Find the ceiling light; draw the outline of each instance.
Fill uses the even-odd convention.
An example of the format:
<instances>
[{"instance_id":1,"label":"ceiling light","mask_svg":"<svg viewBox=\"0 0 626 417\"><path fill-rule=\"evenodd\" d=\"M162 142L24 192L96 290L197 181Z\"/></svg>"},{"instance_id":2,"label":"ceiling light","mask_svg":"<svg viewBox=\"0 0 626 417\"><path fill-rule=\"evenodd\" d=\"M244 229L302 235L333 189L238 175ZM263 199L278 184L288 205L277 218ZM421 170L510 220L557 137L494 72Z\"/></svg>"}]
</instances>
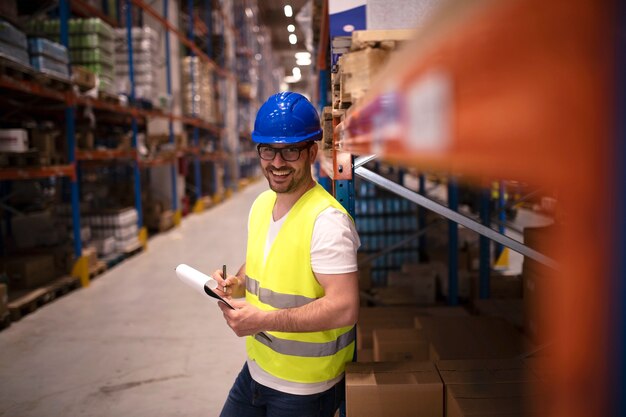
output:
<instances>
[{"instance_id":1,"label":"ceiling light","mask_svg":"<svg viewBox=\"0 0 626 417\"><path fill-rule=\"evenodd\" d=\"M245 9L245 13L248 18L252 18L253 17L253 13L252 9L248 7L248 8Z\"/></svg>"},{"instance_id":2,"label":"ceiling light","mask_svg":"<svg viewBox=\"0 0 626 417\"><path fill-rule=\"evenodd\" d=\"M286 17L292 17L293 13L292 7L289 5L285 5L284 8L284 12Z\"/></svg>"},{"instance_id":3,"label":"ceiling light","mask_svg":"<svg viewBox=\"0 0 626 417\"><path fill-rule=\"evenodd\" d=\"M311 65L312 62L310 58L302 58L296 60L296 65L301 66L306 66Z\"/></svg>"},{"instance_id":4,"label":"ceiling light","mask_svg":"<svg viewBox=\"0 0 626 417\"><path fill-rule=\"evenodd\" d=\"M290 33L295 31L295 26L293 24L289 24L287 28Z\"/></svg>"},{"instance_id":5,"label":"ceiling light","mask_svg":"<svg viewBox=\"0 0 626 417\"><path fill-rule=\"evenodd\" d=\"M290 34L289 36L289 40L290 44L295 45L297 42L297 36L294 34Z\"/></svg>"},{"instance_id":6,"label":"ceiling light","mask_svg":"<svg viewBox=\"0 0 626 417\"><path fill-rule=\"evenodd\" d=\"M262 55L260 53L256 53L258 54L255 54L255 58L258 62L259 61L262 59Z\"/></svg>"},{"instance_id":7,"label":"ceiling light","mask_svg":"<svg viewBox=\"0 0 626 417\"><path fill-rule=\"evenodd\" d=\"M298 59L310 59L311 57L311 56L310 52L306 52L307 51L303 52L296 52L295 54L295 58Z\"/></svg>"},{"instance_id":8,"label":"ceiling light","mask_svg":"<svg viewBox=\"0 0 626 417\"><path fill-rule=\"evenodd\" d=\"M301 72L300 68L296 66L292 70L292 74L295 76L301 76Z\"/></svg>"}]
</instances>

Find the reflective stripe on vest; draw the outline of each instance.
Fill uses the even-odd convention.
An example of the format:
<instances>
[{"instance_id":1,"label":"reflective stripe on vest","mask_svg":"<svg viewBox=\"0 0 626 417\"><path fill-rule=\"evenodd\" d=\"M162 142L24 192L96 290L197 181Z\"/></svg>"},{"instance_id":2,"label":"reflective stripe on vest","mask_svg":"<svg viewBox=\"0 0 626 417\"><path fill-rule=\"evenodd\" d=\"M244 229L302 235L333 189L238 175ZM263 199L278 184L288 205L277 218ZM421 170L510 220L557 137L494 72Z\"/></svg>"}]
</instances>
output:
<instances>
[{"instance_id":1,"label":"reflective stripe on vest","mask_svg":"<svg viewBox=\"0 0 626 417\"><path fill-rule=\"evenodd\" d=\"M277 309L293 308L302 306L316 300L315 298L311 298L299 295L278 293L265 288L260 288L258 281L246 276L246 290L250 293L256 295L260 301Z\"/></svg>"},{"instance_id":2,"label":"reflective stripe on vest","mask_svg":"<svg viewBox=\"0 0 626 417\"><path fill-rule=\"evenodd\" d=\"M349 346L355 340L356 328L352 327L350 331L339 336L336 340L324 343L315 343L284 339L279 338L274 335L271 336L271 343L266 339L258 335L254 336L256 340L278 353L295 356L308 357L317 357L330 356Z\"/></svg>"}]
</instances>

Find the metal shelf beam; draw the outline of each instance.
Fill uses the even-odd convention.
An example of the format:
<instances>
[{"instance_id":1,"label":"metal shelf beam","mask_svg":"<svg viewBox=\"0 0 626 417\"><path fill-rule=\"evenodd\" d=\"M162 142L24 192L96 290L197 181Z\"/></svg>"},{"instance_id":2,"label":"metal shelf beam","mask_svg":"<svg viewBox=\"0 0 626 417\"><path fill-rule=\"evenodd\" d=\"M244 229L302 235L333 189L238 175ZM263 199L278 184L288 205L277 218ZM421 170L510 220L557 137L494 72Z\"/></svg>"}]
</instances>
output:
<instances>
[{"instance_id":1,"label":"metal shelf beam","mask_svg":"<svg viewBox=\"0 0 626 417\"><path fill-rule=\"evenodd\" d=\"M523 255L531 258L553 269L558 269L558 265L556 261L538 252L507 236L501 234L496 231L462 215L455 211L408 189L363 167L359 167L353 172L357 175L377 185L409 200L434 212L450 220L476 232L513 250Z\"/></svg>"}]
</instances>

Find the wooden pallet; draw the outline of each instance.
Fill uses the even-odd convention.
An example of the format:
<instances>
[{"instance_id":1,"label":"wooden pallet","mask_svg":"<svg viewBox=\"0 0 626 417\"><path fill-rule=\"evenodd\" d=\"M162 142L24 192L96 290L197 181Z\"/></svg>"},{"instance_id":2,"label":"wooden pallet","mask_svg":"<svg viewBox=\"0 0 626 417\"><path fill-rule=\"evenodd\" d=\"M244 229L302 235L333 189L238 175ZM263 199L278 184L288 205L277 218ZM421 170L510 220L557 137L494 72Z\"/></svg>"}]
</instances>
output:
<instances>
[{"instance_id":1,"label":"wooden pallet","mask_svg":"<svg viewBox=\"0 0 626 417\"><path fill-rule=\"evenodd\" d=\"M39 151L35 150L29 150L22 152L0 152L0 167L19 167L40 166L40 156Z\"/></svg>"},{"instance_id":2,"label":"wooden pallet","mask_svg":"<svg viewBox=\"0 0 626 417\"><path fill-rule=\"evenodd\" d=\"M72 83L70 79L59 76L52 73L46 72L35 72L35 79L42 85L48 88L60 91L69 91L72 87Z\"/></svg>"},{"instance_id":3,"label":"wooden pallet","mask_svg":"<svg viewBox=\"0 0 626 417\"><path fill-rule=\"evenodd\" d=\"M30 81L34 79L36 72L30 67L25 65L18 62L13 61L2 56L0 56L0 74L19 81L27 80Z\"/></svg>"},{"instance_id":4,"label":"wooden pallet","mask_svg":"<svg viewBox=\"0 0 626 417\"><path fill-rule=\"evenodd\" d=\"M30 291L16 299L8 303L10 316L12 321L18 321L24 316L35 311L39 308L56 299L79 287L80 283L79 279L75 277L66 276L55 280L46 285Z\"/></svg>"},{"instance_id":5,"label":"wooden pallet","mask_svg":"<svg viewBox=\"0 0 626 417\"><path fill-rule=\"evenodd\" d=\"M95 265L90 268L89 269L89 274L90 280L92 280L96 278L107 270L107 263L101 260L98 260Z\"/></svg>"},{"instance_id":6,"label":"wooden pallet","mask_svg":"<svg viewBox=\"0 0 626 417\"><path fill-rule=\"evenodd\" d=\"M108 93L103 91L98 91L98 99L112 104L119 105L119 99L117 95Z\"/></svg>"},{"instance_id":7,"label":"wooden pallet","mask_svg":"<svg viewBox=\"0 0 626 417\"><path fill-rule=\"evenodd\" d=\"M128 245L123 251L107 256L102 261L105 262L108 269L137 254L143 250L143 247L140 242L139 242Z\"/></svg>"}]
</instances>

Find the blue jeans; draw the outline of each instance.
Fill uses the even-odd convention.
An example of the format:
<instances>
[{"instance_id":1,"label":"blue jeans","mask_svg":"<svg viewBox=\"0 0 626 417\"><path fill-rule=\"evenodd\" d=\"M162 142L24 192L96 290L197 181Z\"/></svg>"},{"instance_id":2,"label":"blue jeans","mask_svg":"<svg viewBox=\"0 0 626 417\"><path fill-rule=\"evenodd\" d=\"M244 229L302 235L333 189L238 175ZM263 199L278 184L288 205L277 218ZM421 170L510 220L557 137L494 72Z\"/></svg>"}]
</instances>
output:
<instances>
[{"instance_id":1,"label":"blue jeans","mask_svg":"<svg viewBox=\"0 0 626 417\"><path fill-rule=\"evenodd\" d=\"M345 397L345 380L342 380L333 387L323 393L308 395L294 395L278 391L260 384L253 380L249 372L247 364L245 364L230 391L220 417L333 417Z\"/></svg>"}]
</instances>

